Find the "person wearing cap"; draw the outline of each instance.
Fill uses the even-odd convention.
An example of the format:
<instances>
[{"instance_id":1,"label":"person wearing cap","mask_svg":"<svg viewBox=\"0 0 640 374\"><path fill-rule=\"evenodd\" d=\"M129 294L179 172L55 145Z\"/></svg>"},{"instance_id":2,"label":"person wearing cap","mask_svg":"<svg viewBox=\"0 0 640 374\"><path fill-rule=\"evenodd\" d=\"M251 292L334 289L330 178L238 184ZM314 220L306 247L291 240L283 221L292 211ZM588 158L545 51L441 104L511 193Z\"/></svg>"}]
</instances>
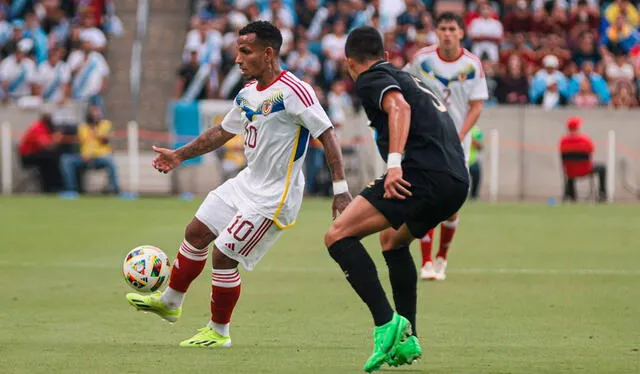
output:
<instances>
[{"instance_id":1,"label":"person wearing cap","mask_svg":"<svg viewBox=\"0 0 640 374\"><path fill-rule=\"evenodd\" d=\"M64 55L64 48L60 46L55 46L50 49L48 59L40 64L38 66L36 82L37 84L37 94L42 98L44 102L53 102L61 104L67 100L70 96L70 71L68 66L62 59Z\"/></svg>"},{"instance_id":2,"label":"person wearing cap","mask_svg":"<svg viewBox=\"0 0 640 374\"><path fill-rule=\"evenodd\" d=\"M538 104L542 104L544 108L549 109L557 107L566 103L569 96L569 88L568 81L564 74L558 70L559 66L559 59L554 55L549 54L542 59L543 69L537 72L532 80L529 92L529 96L531 103Z\"/></svg>"},{"instance_id":3,"label":"person wearing cap","mask_svg":"<svg viewBox=\"0 0 640 374\"><path fill-rule=\"evenodd\" d=\"M605 181L606 177L606 168L603 164L595 163L592 160L594 149L594 144L590 137L580 131L582 124L582 118L575 116L568 118L567 125L568 132L562 137L559 143L559 149L561 154L564 177L564 188L563 201L576 201L577 198L575 184L575 179L583 177L589 177L594 174L598 175L599 187L598 201L602 202L606 201L607 194Z\"/></svg>"},{"instance_id":4,"label":"person wearing cap","mask_svg":"<svg viewBox=\"0 0 640 374\"><path fill-rule=\"evenodd\" d=\"M71 97L75 100L87 101L92 105L97 105L104 111L102 96L106 89L108 77L110 73L109 67L102 54L95 51L93 46L94 38L93 34L80 32L81 47L82 51L74 51L68 61L69 67L73 74L71 86Z\"/></svg>"},{"instance_id":5,"label":"person wearing cap","mask_svg":"<svg viewBox=\"0 0 640 374\"><path fill-rule=\"evenodd\" d=\"M23 39L18 43L16 52L2 61L0 64L0 98L6 102L11 98L17 98L30 95L32 94L36 68L35 63L27 56L33 47L33 41L29 39Z\"/></svg>"}]
</instances>

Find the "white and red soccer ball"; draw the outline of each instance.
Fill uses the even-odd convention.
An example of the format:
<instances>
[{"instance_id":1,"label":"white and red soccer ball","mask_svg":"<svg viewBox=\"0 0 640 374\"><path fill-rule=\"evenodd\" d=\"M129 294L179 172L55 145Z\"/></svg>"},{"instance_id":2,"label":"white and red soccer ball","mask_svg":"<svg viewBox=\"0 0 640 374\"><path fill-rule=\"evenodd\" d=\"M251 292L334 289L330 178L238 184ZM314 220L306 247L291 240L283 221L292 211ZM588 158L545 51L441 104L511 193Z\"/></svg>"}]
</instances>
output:
<instances>
[{"instance_id":1,"label":"white and red soccer ball","mask_svg":"<svg viewBox=\"0 0 640 374\"><path fill-rule=\"evenodd\" d=\"M123 265L123 274L126 281L131 287L140 292L154 292L160 289L169 277L171 267L168 258L164 252L158 248L150 245L143 245L133 249L126 255Z\"/></svg>"}]
</instances>

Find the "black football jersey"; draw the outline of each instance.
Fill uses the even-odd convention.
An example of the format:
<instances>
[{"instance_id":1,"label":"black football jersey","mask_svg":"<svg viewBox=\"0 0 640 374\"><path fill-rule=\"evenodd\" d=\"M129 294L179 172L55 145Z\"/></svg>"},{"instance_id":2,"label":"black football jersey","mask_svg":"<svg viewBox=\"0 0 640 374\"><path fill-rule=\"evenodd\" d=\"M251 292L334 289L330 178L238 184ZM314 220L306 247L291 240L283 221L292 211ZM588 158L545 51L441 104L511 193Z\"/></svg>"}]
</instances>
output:
<instances>
[{"instance_id":1,"label":"black football jersey","mask_svg":"<svg viewBox=\"0 0 640 374\"><path fill-rule=\"evenodd\" d=\"M388 115L382 108L382 102L384 94L391 90L399 91L411 108L411 116L410 127L402 164L402 168L411 168L444 172L462 180L468 180L468 174L464 159L464 155L460 139L452 119L444 105L435 94L416 77L395 67L386 61L380 61L373 65L359 76L356 82L356 91L361 100L372 127L376 130L376 142L381 155L386 162L389 150L389 134Z\"/></svg>"}]
</instances>

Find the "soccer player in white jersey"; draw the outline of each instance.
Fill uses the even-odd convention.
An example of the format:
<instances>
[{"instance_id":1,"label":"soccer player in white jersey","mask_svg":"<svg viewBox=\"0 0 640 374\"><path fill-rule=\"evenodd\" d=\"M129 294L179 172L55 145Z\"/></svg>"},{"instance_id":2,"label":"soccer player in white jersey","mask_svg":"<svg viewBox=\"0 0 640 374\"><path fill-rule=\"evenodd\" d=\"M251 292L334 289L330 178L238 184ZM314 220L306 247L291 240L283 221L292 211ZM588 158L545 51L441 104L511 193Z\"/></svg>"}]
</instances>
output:
<instances>
[{"instance_id":1,"label":"soccer player in white jersey","mask_svg":"<svg viewBox=\"0 0 640 374\"><path fill-rule=\"evenodd\" d=\"M175 150L153 147L159 155L153 161L154 168L165 173L175 168L183 161L213 151L240 133L244 135L247 167L236 176L209 193L185 231L185 237L172 268L168 288L161 294L141 295L134 293L127 294L126 299L137 309L155 313L167 321L174 322L181 316L181 306L188 287L204 268L208 255L208 245L213 242L212 269L211 319L195 336L180 343L184 347L227 347L231 345L229 326L233 310L240 295L240 275L237 268L240 263L247 270L252 270L286 228L293 226L302 202L304 187L303 164L309 138L312 136L322 141L334 184L333 215L341 213L351 200L345 180L341 151L331 123L318 101L311 86L299 80L291 73L280 69L278 61L282 38L279 30L269 22L256 20L239 31L236 62L245 78L252 79L236 96L233 109L228 112L220 125L213 126L187 145Z\"/></svg>"},{"instance_id":2,"label":"soccer player in white jersey","mask_svg":"<svg viewBox=\"0 0 640 374\"><path fill-rule=\"evenodd\" d=\"M460 16L450 12L444 12L437 17L436 24L436 31L439 41L438 45L423 48L416 53L405 69L421 79L425 84L439 94L453 119L460 136L465 154L465 158L468 164L471 141L470 131L481 114L483 103L488 97L488 91L485 77L481 62L477 57L461 46L461 41L464 36L464 24ZM441 224L440 246L434 262L431 256L431 251L433 239L433 229L429 231L421 241L422 259L421 278L429 280L442 280L446 279L447 254L459 221L457 213Z\"/></svg>"}]
</instances>

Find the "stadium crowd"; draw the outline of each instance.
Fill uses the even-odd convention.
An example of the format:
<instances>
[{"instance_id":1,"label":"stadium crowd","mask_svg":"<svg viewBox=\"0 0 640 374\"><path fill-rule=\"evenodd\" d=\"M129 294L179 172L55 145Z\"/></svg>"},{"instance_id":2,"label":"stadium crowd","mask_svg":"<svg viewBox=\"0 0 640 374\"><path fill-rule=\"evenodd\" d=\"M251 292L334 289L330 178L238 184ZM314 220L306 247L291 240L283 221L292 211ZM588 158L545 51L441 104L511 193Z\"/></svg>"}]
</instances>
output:
<instances>
[{"instance_id":1,"label":"stadium crowd","mask_svg":"<svg viewBox=\"0 0 640 374\"><path fill-rule=\"evenodd\" d=\"M114 0L0 0L0 99L5 103L15 99L19 105L36 107L43 102L63 103L69 100L79 100L103 108L103 94L107 86L109 68L103 55L108 47L106 33L117 33L121 31L121 25L115 14Z\"/></svg>"},{"instance_id":2,"label":"stadium crowd","mask_svg":"<svg viewBox=\"0 0 640 374\"><path fill-rule=\"evenodd\" d=\"M626 0L605 1L589 0L518 0L504 1L474 0L465 4L463 12L466 31L464 45L482 59L490 93L489 105L531 103L550 108L571 105L581 108L608 106L615 108L637 107L640 88L640 19L637 2ZM273 21L283 32L282 64L302 79L312 84L334 121L340 123L342 107L353 104L352 85L341 67L346 36L351 29L366 24L375 26L383 35L392 63L402 67L419 48L437 43L433 19L438 7L435 0L409 0L401 1L379 0L258 0L200 0L193 3L194 12L185 46L175 96L185 98L232 98L237 90L241 79L233 64L236 32L249 21L263 19ZM208 67L210 74L196 74L203 65Z\"/></svg>"},{"instance_id":3,"label":"stadium crowd","mask_svg":"<svg viewBox=\"0 0 640 374\"><path fill-rule=\"evenodd\" d=\"M63 196L72 198L84 190L83 173L90 169L105 169L109 177L109 185L104 192L119 193L119 186L109 138L111 123L103 117L104 108L103 95L107 87L109 68L104 56L108 46L107 35L118 35L122 33L122 24L115 14L115 0L0 0L0 107L14 101L19 107L40 109L43 115L26 129L17 148L22 167L37 171L41 191L47 193L63 192ZM72 101L82 103L87 107L86 118L82 123L56 123L52 114Z\"/></svg>"}]
</instances>

